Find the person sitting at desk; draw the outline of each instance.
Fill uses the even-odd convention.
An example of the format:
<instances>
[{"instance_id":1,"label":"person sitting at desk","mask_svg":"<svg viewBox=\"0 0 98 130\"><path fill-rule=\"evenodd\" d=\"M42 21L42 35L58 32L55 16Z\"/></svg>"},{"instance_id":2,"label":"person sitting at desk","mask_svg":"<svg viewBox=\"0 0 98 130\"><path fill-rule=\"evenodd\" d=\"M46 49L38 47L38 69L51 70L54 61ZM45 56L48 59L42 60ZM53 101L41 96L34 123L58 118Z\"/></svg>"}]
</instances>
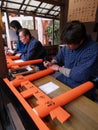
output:
<instances>
[{"instance_id":1,"label":"person sitting at desk","mask_svg":"<svg viewBox=\"0 0 98 130\"><path fill-rule=\"evenodd\" d=\"M72 88L73 88L85 82L90 80L94 75L98 75L98 44L89 37L88 37L85 26L82 22L78 21L74 20L76 21L72 21L69 23L67 25L64 29L61 35L61 39L64 43L66 45L60 49L58 53L51 62L47 61L43 63L45 67L49 67L56 71L59 71L60 73L56 78L60 81ZM85 95L91 99L94 100L93 97L95 91L93 90L92 90L85 94Z\"/></svg>"},{"instance_id":2,"label":"person sitting at desk","mask_svg":"<svg viewBox=\"0 0 98 130\"><path fill-rule=\"evenodd\" d=\"M20 41L19 34L19 29L23 28L22 27L20 23L16 20L12 20L14 21L11 21L10 26L11 29L16 32L16 34L18 38L18 40L16 48L15 53L22 53L24 49L25 45Z\"/></svg>"},{"instance_id":3,"label":"person sitting at desk","mask_svg":"<svg viewBox=\"0 0 98 130\"><path fill-rule=\"evenodd\" d=\"M32 36L31 35L30 31L28 29L24 28L23 28L19 30L19 36L21 41L25 46L24 50L23 51L20 56L21 59L25 61L29 60L38 59L45 59L43 58L47 57L47 53L44 47L41 43L41 42L37 40L37 39Z\"/></svg>"}]
</instances>

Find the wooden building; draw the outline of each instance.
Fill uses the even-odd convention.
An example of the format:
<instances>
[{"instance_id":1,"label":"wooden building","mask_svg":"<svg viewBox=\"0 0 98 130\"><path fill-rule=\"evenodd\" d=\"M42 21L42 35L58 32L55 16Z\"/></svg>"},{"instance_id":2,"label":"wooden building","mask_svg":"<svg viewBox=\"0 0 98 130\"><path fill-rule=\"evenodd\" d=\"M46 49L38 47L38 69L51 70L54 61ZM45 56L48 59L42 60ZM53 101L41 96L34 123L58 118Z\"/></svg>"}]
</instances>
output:
<instances>
[{"instance_id":1,"label":"wooden building","mask_svg":"<svg viewBox=\"0 0 98 130\"><path fill-rule=\"evenodd\" d=\"M33 22L32 20L34 27L35 30L35 19L36 17L52 19L53 21L53 33L54 31L54 20L59 20L60 22L60 26L59 33L61 34L62 31L64 26L66 26L66 23L72 20L78 20L82 21L85 25L88 32L93 38L94 40L98 41L98 0L15 0L0 0L0 77L1 79L7 77L8 77L8 72L7 67L5 54L4 49L4 45L2 40L2 36L4 29L4 25L2 21L2 17L5 12L5 15L6 13L8 25L9 23L9 16L13 16L11 17L23 15L26 16L32 16L33 18ZM95 115L90 109L86 114L84 108L81 114L81 112L78 113L81 117L83 112L83 116L82 119L84 117L84 113L86 115L85 120L88 124L92 122L92 125L94 128L93 130L97 130L96 129L98 125L98 121L95 121L98 119L96 116L95 118L91 116L91 118L87 121L89 114L90 113L93 115ZM98 106L94 104L87 99L83 98L84 99L80 99L82 102L81 106L79 101L76 102L75 105L76 110L80 109L82 107L83 103L84 100L87 104L88 101L88 107L92 106L92 109L95 109L96 114L97 116L98 115L97 111L96 106L98 107ZM8 107L14 111L14 113L13 111L15 117L19 122L16 122L14 118L14 125L16 125L17 126L20 121L20 120L15 113L12 105L8 103ZM52 50L50 55L55 55L54 51L55 52L57 52L57 47L51 45L45 48ZM52 124L51 125L51 130L55 130L53 129L56 128L56 123L57 124L60 124L57 122L55 123L55 127L51 122L48 122L49 121L47 117L46 122L47 126L49 125L48 123ZM78 129L76 130L82 130L82 124L80 124L80 127L73 125L74 128L72 130ZM19 127L17 127L17 130L22 129L20 130L24 130L24 128L22 124L20 122ZM57 126L58 127L57 130L63 130L64 128L60 125ZM66 128L70 127L71 130L70 124L71 126L72 122L68 122L70 123L66 125ZM72 107L67 106L71 113L71 110L72 109L69 109L74 107L74 105L72 102ZM28 116L27 117L26 121L29 120L32 127L31 118L30 120ZM38 80L38 84L35 80L35 84L38 85L42 81ZM60 42L62 41L59 41L57 46L58 46L63 43ZM76 107L77 103L80 107L78 108ZM33 130L33 129L29 127L30 128L26 130ZM54 38L54 33L52 36L53 40ZM34 129L35 130L37 130L36 125ZM17 99L14 100L18 103ZM87 125L85 125L85 128L87 128ZM95 127L93 124L94 122L95 123ZM13 98L15 98L13 95L12 93ZM43 82L45 82L44 80L43 78ZM6 97L6 95L4 94L5 96L3 97ZM21 110L21 106L20 104L20 108ZM12 114L11 110L10 113ZM64 85L60 84L61 85L63 86ZM53 94L56 95L56 93ZM53 95L50 96L53 97Z\"/></svg>"},{"instance_id":2,"label":"wooden building","mask_svg":"<svg viewBox=\"0 0 98 130\"><path fill-rule=\"evenodd\" d=\"M96 0L92 1L88 0L87 1L79 0L51 0L53 1L45 0L36 0L38 1L32 0L25 0L27 1L22 0L16 1L12 0L6 1L0 0L0 7L1 13L0 17L2 17L1 15L5 12L8 18L8 24L9 22L9 15L16 16L22 15L29 16L33 16L34 20L36 16L37 17L40 17L52 19L54 21L55 19L59 19L60 21L60 33L68 21L76 19L76 20L80 20L84 22L86 26L88 32L93 36L95 40L98 40L98 32L97 34L98 27L95 26L98 26L98 1ZM3 46L4 45L0 44L0 57L2 64L1 62L0 67L2 71L2 72L0 75L0 77L5 77L7 73L6 65L5 60L1 60L4 59L5 59ZM2 38L2 30L3 25L2 22L2 18L0 18L1 24L0 28L1 32L0 34ZM35 19L34 22L34 27L35 25ZM94 25L96 29L94 30ZM1 41L0 41L1 44L3 42ZM59 44L61 44L60 41ZM86 1L86 5L85 3ZM54 24L53 25L54 27Z\"/></svg>"}]
</instances>

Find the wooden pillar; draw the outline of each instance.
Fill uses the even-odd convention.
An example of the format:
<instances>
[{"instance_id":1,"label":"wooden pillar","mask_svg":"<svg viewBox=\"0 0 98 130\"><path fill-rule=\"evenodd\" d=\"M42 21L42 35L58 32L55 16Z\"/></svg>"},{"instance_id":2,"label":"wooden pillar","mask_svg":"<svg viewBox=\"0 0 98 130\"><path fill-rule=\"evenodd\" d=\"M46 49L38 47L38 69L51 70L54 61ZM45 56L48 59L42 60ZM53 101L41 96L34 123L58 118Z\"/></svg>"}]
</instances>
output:
<instances>
[{"instance_id":1,"label":"wooden pillar","mask_svg":"<svg viewBox=\"0 0 98 130\"><path fill-rule=\"evenodd\" d=\"M47 36L46 29L48 22L47 20L43 20L42 22L43 26L43 31L44 41L44 45L47 45L49 41L47 40L49 40Z\"/></svg>"},{"instance_id":2,"label":"wooden pillar","mask_svg":"<svg viewBox=\"0 0 98 130\"><path fill-rule=\"evenodd\" d=\"M33 16L33 20L34 30L36 30L35 20L35 16Z\"/></svg>"},{"instance_id":3,"label":"wooden pillar","mask_svg":"<svg viewBox=\"0 0 98 130\"><path fill-rule=\"evenodd\" d=\"M61 34L63 29L65 26L67 22L68 12L69 0L66 0L65 3L65 5L63 6L61 6L60 17L60 34ZM62 44L61 42L60 44Z\"/></svg>"},{"instance_id":4,"label":"wooden pillar","mask_svg":"<svg viewBox=\"0 0 98 130\"><path fill-rule=\"evenodd\" d=\"M95 20L96 26L96 30L97 36L96 40L98 43L98 2L97 4L97 8Z\"/></svg>"},{"instance_id":5,"label":"wooden pillar","mask_svg":"<svg viewBox=\"0 0 98 130\"><path fill-rule=\"evenodd\" d=\"M98 22L98 2L97 4L97 8L95 21Z\"/></svg>"},{"instance_id":6,"label":"wooden pillar","mask_svg":"<svg viewBox=\"0 0 98 130\"><path fill-rule=\"evenodd\" d=\"M2 15L0 10L0 78L4 78L7 77L8 71L7 70L7 66L5 57L4 46L2 40L2 26L3 28L2 19Z\"/></svg>"},{"instance_id":7,"label":"wooden pillar","mask_svg":"<svg viewBox=\"0 0 98 130\"><path fill-rule=\"evenodd\" d=\"M52 41L53 43L52 44L54 45L54 20L53 18L53 22L52 26L53 24L52 30L53 28L52 33Z\"/></svg>"}]
</instances>

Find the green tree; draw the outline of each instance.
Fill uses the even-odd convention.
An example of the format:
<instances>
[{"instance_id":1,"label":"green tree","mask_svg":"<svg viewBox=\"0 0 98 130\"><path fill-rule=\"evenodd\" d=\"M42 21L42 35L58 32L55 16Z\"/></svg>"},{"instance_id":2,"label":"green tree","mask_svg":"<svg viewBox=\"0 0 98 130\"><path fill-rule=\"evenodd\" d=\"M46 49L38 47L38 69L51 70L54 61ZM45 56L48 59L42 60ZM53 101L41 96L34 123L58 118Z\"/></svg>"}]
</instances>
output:
<instances>
[{"instance_id":1,"label":"green tree","mask_svg":"<svg viewBox=\"0 0 98 130\"><path fill-rule=\"evenodd\" d=\"M58 44L59 36L59 29L60 21L59 20L55 20L54 23L54 45L57 45ZM52 38L52 35L53 31L52 33L53 29L53 26L51 22L47 25L46 31L48 38L51 42Z\"/></svg>"}]
</instances>

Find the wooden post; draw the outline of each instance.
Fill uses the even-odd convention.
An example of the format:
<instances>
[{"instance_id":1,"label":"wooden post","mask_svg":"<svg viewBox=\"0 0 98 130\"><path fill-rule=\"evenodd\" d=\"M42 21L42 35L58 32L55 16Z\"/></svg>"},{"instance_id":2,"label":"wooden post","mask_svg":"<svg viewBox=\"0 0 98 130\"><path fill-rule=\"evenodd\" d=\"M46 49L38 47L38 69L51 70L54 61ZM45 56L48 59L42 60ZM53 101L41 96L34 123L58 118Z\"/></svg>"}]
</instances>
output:
<instances>
[{"instance_id":1,"label":"wooden post","mask_svg":"<svg viewBox=\"0 0 98 130\"><path fill-rule=\"evenodd\" d=\"M4 46L2 40L2 26L3 28L2 19L2 14L0 10L0 78L4 78L7 77L8 72L7 69L6 58L5 57Z\"/></svg>"},{"instance_id":2,"label":"wooden post","mask_svg":"<svg viewBox=\"0 0 98 130\"><path fill-rule=\"evenodd\" d=\"M54 46L54 19L52 21L53 23L52 26L53 24L52 29L52 43Z\"/></svg>"},{"instance_id":3,"label":"wooden post","mask_svg":"<svg viewBox=\"0 0 98 130\"><path fill-rule=\"evenodd\" d=\"M35 16L33 16L33 22L34 30L36 30L35 18Z\"/></svg>"},{"instance_id":4,"label":"wooden post","mask_svg":"<svg viewBox=\"0 0 98 130\"><path fill-rule=\"evenodd\" d=\"M63 6L61 6L60 17L60 34L61 34L63 29L65 26L67 22L68 10L69 0L67 0L66 2L65 0L65 5ZM62 41L60 41L60 44L62 44Z\"/></svg>"},{"instance_id":5,"label":"wooden post","mask_svg":"<svg viewBox=\"0 0 98 130\"><path fill-rule=\"evenodd\" d=\"M96 24L96 30L97 36L96 40L98 43L98 4L97 2L97 7L95 20Z\"/></svg>"}]
</instances>

